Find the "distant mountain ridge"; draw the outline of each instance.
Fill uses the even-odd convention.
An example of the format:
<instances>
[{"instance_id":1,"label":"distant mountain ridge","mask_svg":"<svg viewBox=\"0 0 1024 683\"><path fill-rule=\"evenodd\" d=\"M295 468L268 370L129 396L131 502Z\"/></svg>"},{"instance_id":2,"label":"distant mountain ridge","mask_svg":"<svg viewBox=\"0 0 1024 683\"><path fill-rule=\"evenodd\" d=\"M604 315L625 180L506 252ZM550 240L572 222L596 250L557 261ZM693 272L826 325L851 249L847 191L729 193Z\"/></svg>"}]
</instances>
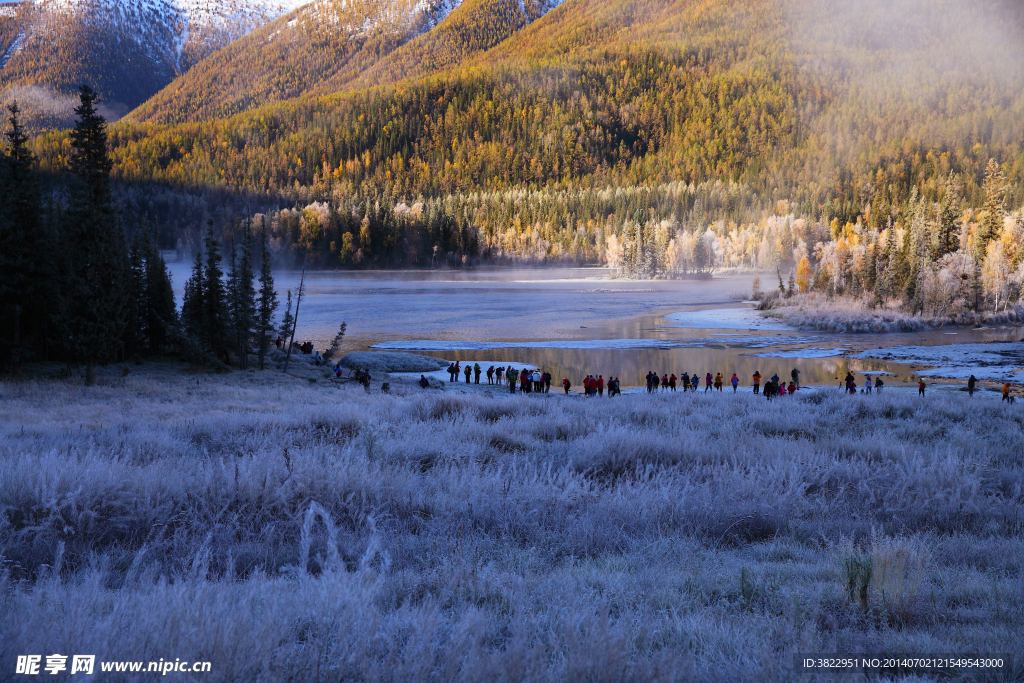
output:
<instances>
[{"instance_id":1,"label":"distant mountain ridge","mask_svg":"<svg viewBox=\"0 0 1024 683\"><path fill-rule=\"evenodd\" d=\"M302 0L42 0L5 5L0 16L0 100L20 99L31 127L64 126L70 124L75 91L81 83L90 83L99 91L104 103L104 114L115 120L155 94L176 76L235 39L297 7Z\"/></svg>"}]
</instances>

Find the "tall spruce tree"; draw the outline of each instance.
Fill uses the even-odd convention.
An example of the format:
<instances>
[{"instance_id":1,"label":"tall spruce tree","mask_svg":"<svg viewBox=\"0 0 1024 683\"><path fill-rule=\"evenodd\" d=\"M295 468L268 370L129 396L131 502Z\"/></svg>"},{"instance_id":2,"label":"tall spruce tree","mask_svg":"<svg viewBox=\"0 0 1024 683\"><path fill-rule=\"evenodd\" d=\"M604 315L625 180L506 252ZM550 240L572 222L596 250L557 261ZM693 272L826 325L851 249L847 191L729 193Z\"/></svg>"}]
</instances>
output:
<instances>
[{"instance_id":1,"label":"tall spruce tree","mask_svg":"<svg viewBox=\"0 0 1024 683\"><path fill-rule=\"evenodd\" d=\"M894 228L890 222L885 232L881 252L876 260L876 278L874 302L877 306L893 295L895 288L895 282L896 260L898 251Z\"/></svg>"},{"instance_id":2,"label":"tall spruce tree","mask_svg":"<svg viewBox=\"0 0 1024 683\"><path fill-rule=\"evenodd\" d=\"M915 311L920 310L921 280L929 266L929 258L932 251L929 247L929 241L928 228L926 220L926 206L923 198L916 201L916 192L911 205L912 214L911 223L906 233L905 240L908 244L906 257L907 271L904 282L905 303Z\"/></svg>"},{"instance_id":3,"label":"tall spruce tree","mask_svg":"<svg viewBox=\"0 0 1024 683\"><path fill-rule=\"evenodd\" d=\"M235 250L232 245L231 271L229 277L230 286L231 318L235 349L238 359L238 366L242 369L248 369L248 352L254 332L256 313L254 274L252 262L252 243L250 227L247 220L243 225L243 234L240 252L236 257Z\"/></svg>"},{"instance_id":4,"label":"tall spruce tree","mask_svg":"<svg viewBox=\"0 0 1024 683\"><path fill-rule=\"evenodd\" d=\"M144 234L142 246L143 254L145 260L144 269L145 292L143 306L142 320L149 353L154 356L162 353L167 341L167 329L177 324L177 315L172 284L166 264L157 246L155 237L150 230Z\"/></svg>"},{"instance_id":5,"label":"tall spruce tree","mask_svg":"<svg viewBox=\"0 0 1024 683\"><path fill-rule=\"evenodd\" d=\"M226 305L227 296L222 278L220 243L214 236L213 221L208 222L208 233L204 241L206 249L206 260L203 278L203 320L206 334L205 343L206 350L216 357L222 359L225 364L230 364L230 354L228 336L228 313Z\"/></svg>"},{"instance_id":6,"label":"tall spruce tree","mask_svg":"<svg viewBox=\"0 0 1024 683\"><path fill-rule=\"evenodd\" d=\"M228 328L227 333L229 338L228 342L231 352L238 354L238 338L236 332L236 326L234 314L238 304L237 297L240 289L237 282L239 274L238 268L237 252L233 236L227 248L228 262L227 279L225 289L225 299ZM241 367L241 360L239 356L239 367Z\"/></svg>"},{"instance_id":7,"label":"tall spruce tree","mask_svg":"<svg viewBox=\"0 0 1024 683\"><path fill-rule=\"evenodd\" d=\"M128 260L125 239L113 207L110 179L112 164L107 148L106 122L96 109L99 95L90 87L84 84L80 89L80 105L74 110L78 119L71 135L70 167L74 177L70 190L70 208L67 221L66 242L71 255L71 268L66 295L71 357L86 363L86 385L95 384L95 365L115 360L122 346L128 311L128 293L127 282Z\"/></svg>"},{"instance_id":8,"label":"tall spruce tree","mask_svg":"<svg viewBox=\"0 0 1024 683\"><path fill-rule=\"evenodd\" d=\"M872 292L875 290L877 273L879 243L876 241L874 245L869 245L866 249L865 256L866 262L864 270L864 287L867 292Z\"/></svg>"},{"instance_id":9,"label":"tall spruce tree","mask_svg":"<svg viewBox=\"0 0 1024 683\"><path fill-rule=\"evenodd\" d=\"M0 370L17 370L43 335L47 314L56 296L56 274L49 257L56 245L49 232L49 225L42 220L40 185L34 155L27 148L28 137L21 126L17 101L7 106L8 124L4 136L6 143L4 153L0 155L0 194L3 198L3 210L0 214L0 296Z\"/></svg>"},{"instance_id":10,"label":"tall spruce tree","mask_svg":"<svg viewBox=\"0 0 1024 683\"><path fill-rule=\"evenodd\" d=\"M144 272L144 261L138 233L133 238L129 254L129 263L126 281L127 298L126 305L126 324L123 339L124 354L126 358L137 358L142 351L144 344L144 326L142 318L143 302L145 293Z\"/></svg>"},{"instance_id":11,"label":"tall spruce tree","mask_svg":"<svg viewBox=\"0 0 1024 683\"><path fill-rule=\"evenodd\" d=\"M286 343L291 332L294 321L292 310L292 294L290 288L287 292L286 311L282 319L279 335L282 336Z\"/></svg>"},{"instance_id":12,"label":"tall spruce tree","mask_svg":"<svg viewBox=\"0 0 1024 683\"><path fill-rule=\"evenodd\" d=\"M264 363L273 329L274 315L278 305L278 297L276 293L271 267L271 259L267 229L264 224L261 234L261 263L259 296L257 310L257 337L259 366L260 370L264 370ZM289 296L289 310L290 308L290 294Z\"/></svg>"},{"instance_id":13,"label":"tall spruce tree","mask_svg":"<svg viewBox=\"0 0 1024 683\"><path fill-rule=\"evenodd\" d=\"M197 346L205 348L205 341L208 335L205 320L205 310L203 256L202 251L198 250L195 255L195 259L190 278L185 282L180 322L183 332L195 342Z\"/></svg>"},{"instance_id":14,"label":"tall spruce tree","mask_svg":"<svg viewBox=\"0 0 1024 683\"><path fill-rule=\"evenodd\" d=\"M960 221L963 209L963 200L961 194L959 179L951 172L947 179L943 195L938 205L937 210L936 240L934 258L936 260L949 253L955 252L960 248L959 237L961 228Z\"/></svg>"},{"instance_id":15,"label":"tall spruce tree","mask_svg":"<svg viewBox=\"0 0 1024 683\"><path fill-rule=\"evenodd\" d=\"M975 249L979 260L983 262L987 254L988 243L999 237L1002 228L1005 215L1005 202L1007 191L1007 185L1005 177L1001 169L994 159L990 159L987 166L984 184L985 201L982 217L976 234Z\"/></svg>"}]
</instances>

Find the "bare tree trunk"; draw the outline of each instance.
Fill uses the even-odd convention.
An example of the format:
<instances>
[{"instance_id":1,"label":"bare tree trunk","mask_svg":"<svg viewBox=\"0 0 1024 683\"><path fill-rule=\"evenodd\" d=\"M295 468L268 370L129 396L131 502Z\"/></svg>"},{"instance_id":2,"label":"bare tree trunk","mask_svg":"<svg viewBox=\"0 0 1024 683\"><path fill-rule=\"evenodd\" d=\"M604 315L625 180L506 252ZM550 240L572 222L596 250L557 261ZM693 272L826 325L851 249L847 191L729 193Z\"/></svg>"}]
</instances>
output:
<instances>
[{"instance_id":1,"label":"bare tree trunk","mask_svg":"<svg viewBox=\"0 0 1024 683\"><path fill-rule=\"evenodd\" d=\"M305 267L303 267L302 275L300 279L300 286L298 292L295 312L286 358L286 360L283 372L287 373L293 346L298 314L304 287L304 277Z\"/></svg>"},{"instance_id":2,"label":"bare tree trunk","mask_svg":"<svg viewBox=\"0 0 1024 683\"><path fill-rule=\"evenodd\" d=\"M85 382L86 386L91 386L95 384L96 376L95 364L95 360L91 357L87 360L86 371L86 375Z\"/></svg>"}]
</instances>

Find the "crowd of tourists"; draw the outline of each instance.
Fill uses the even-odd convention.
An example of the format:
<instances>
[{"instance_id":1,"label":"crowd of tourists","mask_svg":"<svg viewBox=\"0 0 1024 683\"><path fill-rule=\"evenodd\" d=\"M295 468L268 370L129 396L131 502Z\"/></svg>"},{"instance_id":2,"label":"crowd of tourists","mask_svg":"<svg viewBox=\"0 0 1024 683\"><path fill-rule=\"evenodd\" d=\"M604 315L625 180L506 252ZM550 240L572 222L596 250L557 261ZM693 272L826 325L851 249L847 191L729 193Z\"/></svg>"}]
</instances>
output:
<instances>
[{"instance_id":1,"label":"crowd of tourists","mask_svg":"<svg viewBox=\"0 0 1024 683\"><path fill-rule=\"evenodd\" d=\"M550 393L552 373L533 368L518 369L511 366L491 365L485 369L478 363L466 364L456 361L448 365L449 382L481 383L481 377L485 377L488 385L506 385L511 393ZM702 379L699 373L656 373L650 370L645 377L647 393L684 391L700 392ZM752 393L764 396L767 400L794 394L800 389L800 370L794 366L787 381L776 373L766 379L758 370L751 377ZM582 381L583 394L587 397L613 397L621 394L621 385L618 377L588 374ZM877 373L874 377L866 373L860 383L849 370L839 386L847 394L881 393L885 383ZM734 393L738 391L742 381L735 372L728 378L721 372L706 372L703 378L703 392L721 392L728 386ZM1002 401L1015 402L1010 382L1005 382L1002 388ZM574 385L568 377L563 377L561 383L564 394L568 395ZM978 381L972 373L968 382L967 390L973 397ZM918 379L918 395L925 396L926 381ZM427 387L427 380L421 376L421 386Z\"/></svg>"},{"instance_id":2,"label":"crowd of tourists","mask_svg":"<svg viewBox=\"0 0 1024 683\"><path fill-rule=\"evenodd\" d=\"M606 384L603 375L594 376L588 374L583 383L585 397L604 397L606 388L608 397L619 396L621 393L620 383L618 377L610 377ZM569 378L562 378L564 392L568 394L572 386Z\"/></svg>"},{"instance_id":3,"label":"crowd of tourists","mask_svg":"<svg viewBox=\"0 0 1024 683\"><path fill-rule=\"evenodd\" d=\"M873 390L880 393L884 385L883 380L877 375L872 382L871 375L865 374L860 393L865 393L870 394ZM853 394L858 394L858 387L856 379L852 373L848 371L843 381L842 387L846 393ZM919 394L924 395L924 383L922 379L919 386Z\"/></svg>"},{"instance_id":4,"label":"crowd of tourists","mask_svg":"<svg viewBox=\"0 0 1024 683\"><path fill-rule=\"evenodd\" d=\"M646 389L649 394L659 391L701 391L701 378L699 374L684 372L679 376L673 373L659 375L651 370L646 376ZM752 391L756 394L762 394L768 399L792 394L798 391L800 370L793 368L788 384L776 374L766 381L762 390L762 374L757 370L752 376ZM704 393L715 391L720 392L727 386L731 387L733 393L737 392L742 380L734 373L727 379L721 371L714 374L707 372L703 379Z\"/></svg>"},{"instance_id":5,"label":"crowd of tourists","mask_svg":"<svg viewBox=\"0 0 1024 683\"><path fill-rule=\"evenodd\" d=\"M552 374L533 368L527 368L517 369L510 365L506 367L491 365L485 369L478 363L462 365L460 361L455 361L448 366L449 383L458 382L460 377L464 377L464 383L480 384L481 376L485 376L487 385L506 385L512 394L518 391L524 393L549 393L552 382Z\"/></svg>"}]
</instances>

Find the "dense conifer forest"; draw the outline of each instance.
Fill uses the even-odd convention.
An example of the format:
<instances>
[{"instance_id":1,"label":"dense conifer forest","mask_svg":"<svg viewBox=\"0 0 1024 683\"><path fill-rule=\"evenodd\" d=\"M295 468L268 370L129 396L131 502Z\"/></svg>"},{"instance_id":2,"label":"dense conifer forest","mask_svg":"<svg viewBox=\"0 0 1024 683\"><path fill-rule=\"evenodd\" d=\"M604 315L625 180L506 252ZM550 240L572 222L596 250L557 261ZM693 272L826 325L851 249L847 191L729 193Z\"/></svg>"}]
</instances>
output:
<instances>
[{"instance_id":1,"label":"dense conifer forest","mask_svg":"<svg viewBox=\"0 0 1024 683\"><path fill-rule=\"evenodd\" d=\"M220 265L225 254L210 225L203 252L197 252L196 276L186 284L183 306L179 317L170 278L152 223L127 228L112 186L107 123L96 109L98 94L88 86L81 87L75 128L70 131L65 183L46 194L16 103L8 106L4 153L0 155L0 195L6 199L0 218L0 339L0 374L20 374L27 361L57 361L86 367L85 384L95 383L97 365L161 355L170 349L193 365L247 367L250 350L255 349L261 366L274 330L277 303L265 230L258 245L245 224L238 244L232 242L226 252L231 269L225 274ZM260 273L257 293L257 263Z\"/></svg>"}]
</instances>

